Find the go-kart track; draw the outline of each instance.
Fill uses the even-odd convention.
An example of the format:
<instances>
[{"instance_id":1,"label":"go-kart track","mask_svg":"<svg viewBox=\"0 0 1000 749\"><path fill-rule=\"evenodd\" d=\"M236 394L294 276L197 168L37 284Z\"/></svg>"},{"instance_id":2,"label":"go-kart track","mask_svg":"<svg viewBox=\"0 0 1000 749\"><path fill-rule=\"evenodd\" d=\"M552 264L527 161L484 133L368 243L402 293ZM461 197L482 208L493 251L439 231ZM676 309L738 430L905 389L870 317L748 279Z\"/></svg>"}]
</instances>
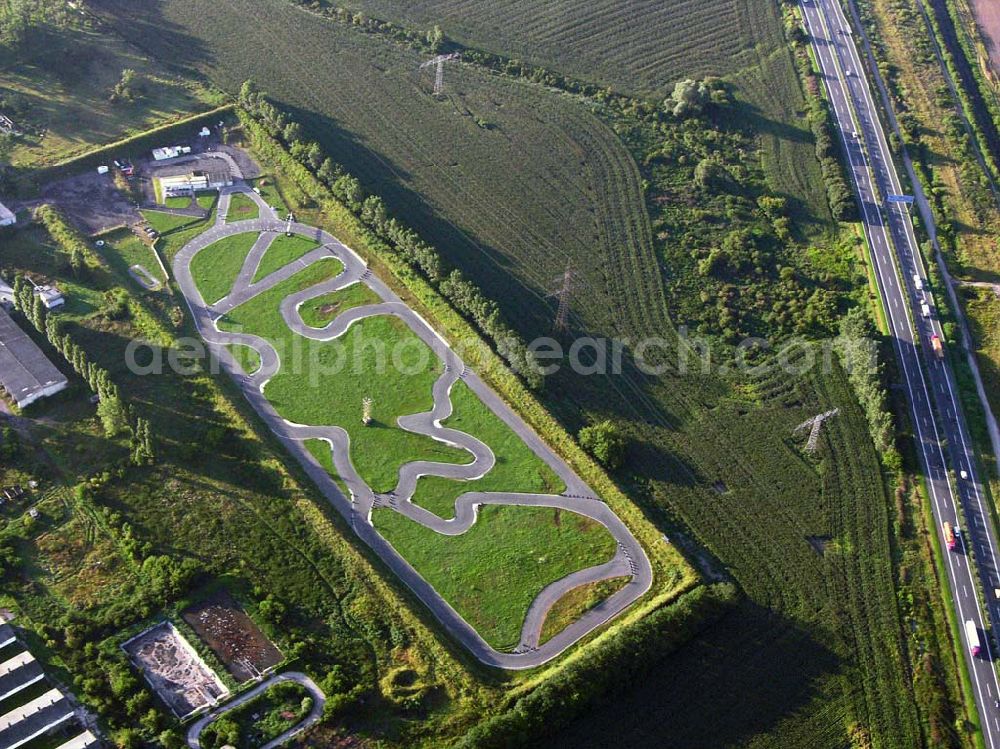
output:
<instances>
[{"instance_id":1,"label":"go-kart track","mask_svg":"<svg viewBox=\"0 0 1000 749\"><path fill-rule=\"evenodd\" d=\"M287 226L257 194L239 186L222 191L215 225L183 247L173 260L173 271L202 337L261 417L306 470L328 500L346 518L354 530L429 608L450 634L487 665L508 669L526 669L542 664L623 611L652 587L652 569L644 550L624 524L535 432L466 365L428 324L367 269L360 257L332 236L307 224L291 223L291 232L319 241L321 246L254 284L250 281L270 244ZM281 303L281 315L291 331L310 340L330 341L344 334L353 323L374 316L393 315L407 325L445 365L433 388L433 408L429 412L402 416L396 421L400 428L467 451L474 460L460 465L416 460L401 466L394 491L377 495L361 478L350 460L348 433L338 426L296 425L281 417L264 395L265 384L279 371L281 361L273 345L259 336L221 331L216 323L222 315L320 260L334 257L345 267L338 276L286 297ZM492 648L378 532L371 521L374 507L389 508L442 535L462 535L477 521L478 507L489 504L556 508L588 517L608 529L618 546L610 562L580 570L546 586L531 604L521 628L520 641L511 653ZM455 480L471 480L490 472L496 461L490 448L472 435L440 425L452 412L450 389L461 378L480 400L516 433L562 480L567 488L562 495L495 492L466 492L457 498L454 518L445 520L411 502L419 476L438 476ZM212 305L204 303L189 266L198 252L222 238L245 232L257 232L261 235L248 254L230 293ZM631 577L626 585L539 646L544 619L552 604L574 587L621 576ZM320 329L305 325L298 310L302 302L356 283L367 285L383 302L348 309ZM331 444L334 467L352 496L348 498L303 444L307 439L321 439ZM243 192L260 205L259 219L224 223L232 193ZM245 373L226 347L233 344L253 347L260 356L260 367L252 374Z\"/></svg>"}]
</instances>

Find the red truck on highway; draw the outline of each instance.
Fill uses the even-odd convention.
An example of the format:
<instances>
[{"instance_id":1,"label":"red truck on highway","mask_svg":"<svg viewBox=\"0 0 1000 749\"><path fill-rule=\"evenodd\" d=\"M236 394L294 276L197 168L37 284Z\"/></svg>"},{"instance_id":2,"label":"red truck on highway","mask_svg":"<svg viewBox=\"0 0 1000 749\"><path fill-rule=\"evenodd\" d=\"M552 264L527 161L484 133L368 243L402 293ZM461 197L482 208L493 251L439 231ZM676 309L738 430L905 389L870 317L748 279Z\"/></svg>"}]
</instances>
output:
<instances>
[{"instance_id":1,"label":"red truck on highway","mask_svg":"<svg viewBox=\"0 0 1000 749\"><path fill-rule=\"evenodd\" d=\"M940 337L935 334L931 336L931 345L933 350L938 358L943 358L943 346Z\"/></svg>"},{"instance_id":2,"label":"red truck on highway","mask_svg":"<svg viewBox=\"0 0 1000 749\"><path fill-rule=\"evenodd\" d=\"M944 522L943 527L944 534L947 547L950 550L955 550L957 542L956 536L953 528L950 522Z\"/></svg>"}]
</instances>

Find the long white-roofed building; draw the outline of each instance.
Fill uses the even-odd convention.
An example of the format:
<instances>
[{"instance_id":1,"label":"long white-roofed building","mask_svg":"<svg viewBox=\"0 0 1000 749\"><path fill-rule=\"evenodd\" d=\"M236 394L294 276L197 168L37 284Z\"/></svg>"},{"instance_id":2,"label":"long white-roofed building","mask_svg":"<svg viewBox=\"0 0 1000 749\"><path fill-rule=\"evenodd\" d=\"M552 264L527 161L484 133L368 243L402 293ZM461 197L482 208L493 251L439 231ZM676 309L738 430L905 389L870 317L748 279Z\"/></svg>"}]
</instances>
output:
<instances>
[{"instance_id":1,"label":"long white-roofed building","mask_svg":"<svg viewBox=\"0 0 1000 749\"><path fill-rule=\"evenodd\" d=\"M21 409L44 397L52 395L66 388L68 380L45 355L35 342L18 326L6 311L0 308L0 386L14 401Z\"/></svg>"}]
</instances>

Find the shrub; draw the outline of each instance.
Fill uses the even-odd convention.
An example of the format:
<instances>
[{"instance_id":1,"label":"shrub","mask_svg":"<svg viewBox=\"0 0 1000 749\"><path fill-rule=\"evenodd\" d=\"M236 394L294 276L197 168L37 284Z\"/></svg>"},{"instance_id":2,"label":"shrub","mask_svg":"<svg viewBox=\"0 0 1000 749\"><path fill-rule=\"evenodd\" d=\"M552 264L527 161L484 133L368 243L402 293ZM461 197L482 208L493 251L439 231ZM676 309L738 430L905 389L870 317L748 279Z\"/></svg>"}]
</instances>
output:
<instances>
[{"instance_id":1,"label":"shrub","mask_svg":"<svg viewBox=\"0 0 1000 749\"><path fill-rule=\"evenodd\" d=\"M625 458L626 446L626 440L617 425L610 421L605 420L580 430L578 437L581 444L597 461L610 470L615 470L621 467Z\"/></svg>"}]
</instances>

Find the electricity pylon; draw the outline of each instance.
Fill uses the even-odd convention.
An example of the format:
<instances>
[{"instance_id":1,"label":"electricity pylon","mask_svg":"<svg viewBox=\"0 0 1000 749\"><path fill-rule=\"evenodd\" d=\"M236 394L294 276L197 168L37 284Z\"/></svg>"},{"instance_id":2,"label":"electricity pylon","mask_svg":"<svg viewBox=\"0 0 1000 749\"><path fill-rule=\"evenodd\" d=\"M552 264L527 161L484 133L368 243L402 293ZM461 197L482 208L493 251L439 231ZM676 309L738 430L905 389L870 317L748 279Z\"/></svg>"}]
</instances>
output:
<instances>
[{"instance_id":1,"label":"electricity pylon","mask_svg":"<svg viewBox=\"0 0 1000 749\"><path fill-rule=\"evenodd\" d=\"M420 65L418 69L422 70L431 66L436 66L433 94L438 97L443 91L444 79L444 64L449 61L460 59L460 53L452 53L439 55L432 59Z\"/></svg>"}]
</instances>

